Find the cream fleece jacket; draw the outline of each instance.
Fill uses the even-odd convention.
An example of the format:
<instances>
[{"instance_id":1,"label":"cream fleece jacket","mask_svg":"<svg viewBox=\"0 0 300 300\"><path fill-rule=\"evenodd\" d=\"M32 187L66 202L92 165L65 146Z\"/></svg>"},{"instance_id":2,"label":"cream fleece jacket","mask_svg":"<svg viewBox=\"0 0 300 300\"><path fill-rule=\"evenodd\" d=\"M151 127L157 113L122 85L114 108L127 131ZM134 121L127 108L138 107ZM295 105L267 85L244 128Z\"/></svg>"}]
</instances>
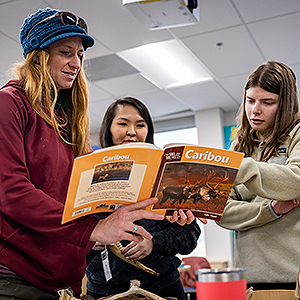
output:
<instances>
[{"instance_id":1,"label":"cream fleece jacket","mask_svg":"<svg viewBox=\"0 0 300 300\"><path fill-rule=\"evenodd\" d=\"M282 282L295 282L300 263L300 207L295 208L278 218L271 212L269 204L270 200L290 200L300 197L300 123L290 132L289 139L279 147L279 156L273 157L267 163L258 161L264 144L257 142L252 158L244 158L237 176L221 220L217 223L224 228L235 231L235 259L236 267L248 268L247 277L247 283Z\"/></svg>"}]
</instances>

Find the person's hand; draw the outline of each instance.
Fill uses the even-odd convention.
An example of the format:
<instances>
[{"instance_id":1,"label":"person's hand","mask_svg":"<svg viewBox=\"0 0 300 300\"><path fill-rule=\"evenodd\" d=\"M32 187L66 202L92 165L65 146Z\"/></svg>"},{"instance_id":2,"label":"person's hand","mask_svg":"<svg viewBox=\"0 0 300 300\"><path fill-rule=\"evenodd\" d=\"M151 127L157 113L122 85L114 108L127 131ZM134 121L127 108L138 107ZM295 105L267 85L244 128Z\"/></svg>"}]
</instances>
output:
<instances>
[{"instance_id":1,"label":"person's hand","mask_svg":"<svg viewBox=\"0 0 300 300\"><path fill-rule=\"evenodd\" d=\"M144 240L137 242L139 243L133 242L132 242L122 249L122 254L128 259L132 261L138 261L147 256L152 252L153 248L153 242L152 240L142 239Z\"/></svg>"},{"instance_id":2,"label":"person's hand","mask_svg":"<svg viewBox=\"0 0 300 300\"><path fill-rule=\"evenodd\" d=\"M177 222L179 225L183 226L183 225L192 223L195 218L194 214L189 210L187 210L185 214L182 209L179 209L179 211L174 211L173 215L164 217L171 223ZM207 222L207 220L203 218L197 218L204 224L208 223Z\"/></svg>"},{"instance_id":3,"label":"person's hand","mask_svg":"<svg viewBox=\"0 0 300 300\"><path fill-rule=\"evenodd\" d=\"M165 216L165 217L168 221L172 223L176 222L180 225L182 226L186 224L190 224L195 218L193 214L190 210L186 211L186 213L181 209L177 210L179 211L175 210L173 213L173 215Z\"/></svg>"},{"instance_id":4,"label":"person's hand","mask_svg":"<svg viewBox=\"0 0 300 300\"><path fill-rule=\"evenodd\" d=\"M147 207L156 203L158 199L156 198L152 198L134 204L123 207L114 212L106 218L99 221L92 232L89 240L105 245L111 244L121 240L130 240L136 242L143 240L143 238L150 240L152 237L150 233L145 230L142 226L136 226L133 222L140 219L147 219L160 220L164 219L164 215L153 212L144 210ZM131 233L133 233L139 234L137 235Z\"/></svg>"},{"instance_id":5,"label":"person's hand","mask_svg":"<svg viewBox=\"0 0 300 300\"><path fill-rule=\"evenodd\" d=\"M300 205L300 199L292 199L294 200L286 201L280 201L272 200L271 205L273 209L274 212L279 215L282 214L284 214L290 211L291 210L295 207Z\"/></svg>"}]
</instances>

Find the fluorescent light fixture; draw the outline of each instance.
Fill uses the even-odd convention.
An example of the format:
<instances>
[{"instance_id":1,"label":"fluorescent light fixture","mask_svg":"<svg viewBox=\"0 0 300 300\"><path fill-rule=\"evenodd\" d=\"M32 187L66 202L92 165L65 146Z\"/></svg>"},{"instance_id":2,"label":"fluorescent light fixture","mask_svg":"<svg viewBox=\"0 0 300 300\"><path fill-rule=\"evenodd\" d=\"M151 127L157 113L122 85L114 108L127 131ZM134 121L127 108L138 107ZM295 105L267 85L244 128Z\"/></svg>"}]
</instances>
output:
<instances>
[{"instance_id":1,"label":"fluorescent light fixture","mask_svg":"<svg viewBox=\"0 0 300 300\"><path fill-rule=\"evenodd\" d=\"M149 44L115 53L142 73L140 74L161 89L165 88L165 89L211 80L212 78L207 71L203 68L201 64L188 50L185 46L175 39Z\"/></svg>"}]
</instances>

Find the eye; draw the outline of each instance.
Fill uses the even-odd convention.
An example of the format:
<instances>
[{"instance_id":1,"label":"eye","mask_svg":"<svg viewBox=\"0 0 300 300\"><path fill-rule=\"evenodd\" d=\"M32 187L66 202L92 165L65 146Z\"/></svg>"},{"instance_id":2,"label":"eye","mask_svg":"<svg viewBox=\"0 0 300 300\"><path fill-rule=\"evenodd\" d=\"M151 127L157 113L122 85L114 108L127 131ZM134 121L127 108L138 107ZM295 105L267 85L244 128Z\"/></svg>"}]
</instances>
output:
<instances>
[{"instance_id":1,"label":"eye","mask_svg":"<svg viewBox=\"0 0 300 300\"><path fill-rule=\"evenodd\" d=\"M77 55L80 60L82 60L84 55L82 54L84 53L78 53Z\"/></svg>"},{"instance_id":2,"label":"eye","mask_svg":"<svg viewBox=\"0 0 300 300\"><path fill-rule=\"evenodd\" d=\"M136 125L138 126L136 127L141 127L142 128L146 126L146 124L144 123L140 123Z\"/></svg>"},{"instance_id":3,"label":"eye","mask_svg":"<svg viewBox=\"0 0 300 300\"><path fill-rule=\"evenodd\" d=\"M265 101L264 104L270 106L268 105L272 105L274 103L270 101Z\"/></svg>"},{"instance_id":4,"label":"eye","mask_svg":"<svg viewBox=\"0 0 300 300\"><path fill-rule=\"evenodd\" d=\"M65 56L70 56L70 53L71 52L62 50L59 52Z\"/></svg>"},{"instance_id":5,"label":"eye","mask_svg":"<svg viewBox=\"0 0 300 300\"><path fill-rule=\"evenodd\" d=\"M122 126L126 126L128 124L125 122L118 122L118 125Z\"/></svg>"}]
</instances>

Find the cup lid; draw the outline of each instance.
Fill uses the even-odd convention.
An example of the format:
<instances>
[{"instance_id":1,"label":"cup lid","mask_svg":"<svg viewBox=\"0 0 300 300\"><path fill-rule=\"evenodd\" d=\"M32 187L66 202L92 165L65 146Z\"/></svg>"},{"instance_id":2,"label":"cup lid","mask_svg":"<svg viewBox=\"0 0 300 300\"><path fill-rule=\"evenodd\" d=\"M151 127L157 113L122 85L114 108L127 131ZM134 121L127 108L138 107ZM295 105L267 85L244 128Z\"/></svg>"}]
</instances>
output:
<instances>
[{"instance_id":1,"label":"cup lid","mask_svg":"<svg viewBox=\"0 0 300 300\"><path fill-rule=\"evenodd\" d=\"M196 273L196 280L200 282L209 282L224 281L224 282L228 281L232 281L246 279L246 275L247 269L245 268L228 268L224 269L200 269L196 270L195 275Z\"/></svg>"}]
</instances>

